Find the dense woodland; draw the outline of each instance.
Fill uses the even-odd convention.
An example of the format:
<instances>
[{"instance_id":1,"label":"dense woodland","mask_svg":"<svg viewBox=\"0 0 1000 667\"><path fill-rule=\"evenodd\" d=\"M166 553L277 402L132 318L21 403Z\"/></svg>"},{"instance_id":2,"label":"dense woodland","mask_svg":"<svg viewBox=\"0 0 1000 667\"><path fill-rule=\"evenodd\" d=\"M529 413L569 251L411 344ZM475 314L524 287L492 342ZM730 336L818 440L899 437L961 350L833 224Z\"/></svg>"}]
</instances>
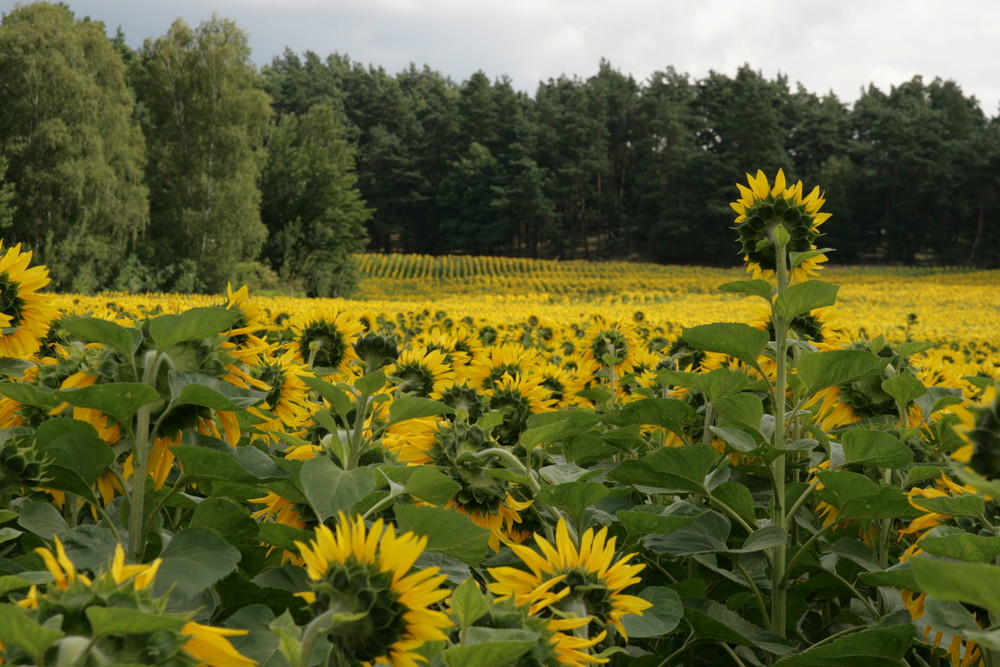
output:
<instances>
[{"instance_id":1,"label":"dense woodland","mask_svg":"<svg viewBox=\"0 0 1000 667\"><path fill-rule=\"evenodd\" d=\"M747 64L732 76L714 72L699 80L669 67L640 82L603 60L590 78L561 77L540 83L533 96L514 89L509 79L479 72L459 84L426 65L393 74L337 53L325 56L288 50L259 72L250 59L247 37L233 22L217 17L191 28L181 21L133 51L121 33L109 39L104 23L74 16L67 6L37 3L16 7L0 23L0 233L8 245L20 242L51 268L56 288L84 291L103 289L217 291L229 280L261 283L276 276L312 295L349 294L356 277L350 258L359 251L490 254L553 258L638 259L669 263L732 265L739 262L728 201L746 171L784 169L791 178L824 187L833 217L820 244L837 248L837 262L1000 266L1000 118L990 117L955 82L917 78L886 91L868 85L852 103L792 86L783 76L769 81Z\"/></svg>"}]
</instances>

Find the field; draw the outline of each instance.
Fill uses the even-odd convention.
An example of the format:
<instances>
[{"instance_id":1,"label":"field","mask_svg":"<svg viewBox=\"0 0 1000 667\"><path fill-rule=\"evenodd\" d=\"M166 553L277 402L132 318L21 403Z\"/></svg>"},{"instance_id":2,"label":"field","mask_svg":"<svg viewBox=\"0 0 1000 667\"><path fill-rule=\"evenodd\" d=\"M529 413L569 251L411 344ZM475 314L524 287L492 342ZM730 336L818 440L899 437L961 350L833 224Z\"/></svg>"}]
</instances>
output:
<instances>
[{"instance_id":1,"label":"field","mask_svg":"<svg viewBox=\"0 0 1000 667\"><path fill-rule=\"evenodd\" d=\"M1000 373L1000 272L953 269L826 268L818 281L746 281L742 270L475 257L363 256L361 291L355 300L263 297L235 288L225 295L44 295L42 274L10 251L3 262L22 302L1 337L0 426L4 503L0 509L1 643L5 664L390 665L700 665L992 665L1000 652L997 493L995 381Z\"/></svg>"}]
</instances>

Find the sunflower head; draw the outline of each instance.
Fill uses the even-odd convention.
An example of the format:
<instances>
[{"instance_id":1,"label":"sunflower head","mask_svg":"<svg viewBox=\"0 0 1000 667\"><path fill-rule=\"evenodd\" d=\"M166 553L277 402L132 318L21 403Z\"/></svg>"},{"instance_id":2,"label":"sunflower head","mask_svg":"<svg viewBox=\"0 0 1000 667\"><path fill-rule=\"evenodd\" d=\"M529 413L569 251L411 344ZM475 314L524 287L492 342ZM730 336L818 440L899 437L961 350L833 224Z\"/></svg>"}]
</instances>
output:
<instances>
[{"instance_id":1,"label":"sunflower head","mask_svg":"<svg viewBox=\"0 0 1000 667\"><path fill-rule=\"evenodd\" d=\"M627 562L636 554L629 554L613 562L616 538L607 539L607 527L595 533L589 528L580 536L578 545L571 538L564 519L557 524L555 545L536 533L537 551L525 545L511 545L512 549L528 568L528 572L510 567L489 568L495 582L489 586L491 591L502 598L513 597L517 603L530 605L530 612L557 619L576 618L590 618L597 630L610 625L627 637L621 619L627 614L639 614L652 606L647 600L622 593L624 589L641 581L638 575L646 566Z\"/></svg>"},{"instance_id":2,"label":"sunflower head","mask_svg":"<svg viewBox=\"0 0 1000 667\"><path fill-rule=\"evenodd\" d=\"M483 413L483 396L474 388L465 383L455 383L442 390L438 399L456 411L462 410L466 412L466 419L470 422L475 422Z\"/></svg>"},{"instance_id":3,"label":"sunflower head","mask_svg":"<svg viewBox=\"0 0 1000 667\"><path fill-rule=\"evenodd\" d=\"M12 487L28 487L44 485L46 459L29 441L28 435L8 439L0 443L0 491Z\"/></svg>"},{"instance_id":4,"label":"sunflower head","mask_svg":"<svg viewBox=\"0 0 1000 667\"><path fill-rule=\"evenodd\" d=\"M763 171L758 170L756 177L747 174L748 186L737 184L742 197L729 205L737 212L736 228L741 249L750 270L756 275L760 274L769 275L777 269L777 250L779 240L784 240L788 252L806 252L815 249L814 242L820 235L818 228L831 214L820 212L824 199L818 187L804 197L801 180L788 188L783 171L779 169L772 188ZM824 257L820 255L802 264L802 270L809 274Z\"/></svg>"},{"instance_id":5,"label":"sunflower head","mask_svg":"<svg viewBox=\"0 0 1000 667\"><path fill-rule=\"evenodd\" d=\"M41 339L46 336L51 321L58 315L49 295L37 292L51 281L46 266L29 267L32 256L31 252L22 253L19 244L9 249L0 257L0 356L25 359L34 356L38 351Z\"/></svg>"},{"instance_id":6,"label":"sunflower head","mask_svg":"<svg viewBox=\"0 0 1000 667\"><path fill-rule=\"evenodd\" d=\"M351 338L361 331L361 325L351 321L343 315L313 320L303 327L297 339L297 347L300 358L307 362L309 366L336 369L340 368L352 353Z\"/></svg>"},{"instance_id":7,"label":"sunflower head","mask_svg":"<svg viewBox=\"0 0 1000 667\"><path fill-rule=\"evenodd\" d=\"M435 442L429 454L437 464L447 467L451 476L461 485L455 500L464 507L494 512L507 495L507 485L501 480L489 474L489 464L480 459L477 454L497 444L480 426L457 421L440 423L435 436Z\"/></svg>"},{"instance_id":8,"label":"sunflower head","mask_svg":"<svg viewBox=\"0 0 1000 667\"><path fill-rule=\"evenodd\" d=\"M369 528L360 516L349 520L342 512L334 531L323 525L316 528L314 540L308 545L296 542L306 566L312 590L301 595L310 603L316 615L330 613L334 621L328 637L335 647L351 661L372 662L376 661L394 666L411 665L419 656L413 651L429 640L447 640L441 629L452 625L445 614L430 607L447 597L449 590L440 588L445 578L435 567L410 572L426 545L426 538L410 533L397 535L394 527L378 520Z\"/></svg>"},{"instance_id":9,"label":"sunflower head","mask_svg":"<svg viewBox=\"0 0 1000 667\"><path fill-rule=\"evenodd\" d=\"M628 342L624 334L616 328L601 330L593 339L591 345L591 351L595 359L609 366L617 366L627 359L629 352Z\"/></svg>"},{"instance_id":10,"label":"sunflower head","mask_svg":"<svg viewBox=\"0 0 1000 667\"><path fill-rule=\"evenodd\" d=\"M357 338L353 344L355 352L364 363L368 372L376 370L396 361L399 355L397 339L392 334L381 332L382 333L369 332Z\"/></svg>"},{"instance_id":11,"label":"sunflower head","mask_svg":"<svg viewBox=\"0 0 1000 667\"><path fill-rule=\"evenodd\" d=\"M955 427L956 432L968 444L955 452L955 458L969 465L977 473L988 479L1000 478L1000 396L996 385L991 385L985 390L980 405L963 405L955 410L960 421Z\"/></svg>"}]
</instances>

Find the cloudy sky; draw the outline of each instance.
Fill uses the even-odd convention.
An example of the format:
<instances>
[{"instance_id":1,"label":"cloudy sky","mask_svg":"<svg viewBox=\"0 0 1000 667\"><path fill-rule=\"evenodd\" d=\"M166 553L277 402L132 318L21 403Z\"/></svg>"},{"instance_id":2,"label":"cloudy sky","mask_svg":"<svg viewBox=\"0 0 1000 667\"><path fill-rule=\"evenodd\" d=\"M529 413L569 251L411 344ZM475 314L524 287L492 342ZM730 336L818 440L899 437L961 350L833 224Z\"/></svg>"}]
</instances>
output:
<instances>
[{"instance_id":1,"label":"cloudy sky","mask_svg":"<svg viewBox=\"0 0 1000 667\"><path fill-rule=\"evenodd\" d=\"M216 13L236 21L248 34L256 63L263 66L285 50L348 54L354 61L381 66L392 74L413 63L426 64L460 83L479 68L492 78L508 74L516 87L533 94L539 81L564 75L586 78L595 73L602 56L616 68L641 80L668 66L699 79L711 70L731 75L744 62L771 78L780 73L819 95L833 90L843 102L852 102L870 82L885 90L920 73L928 82L936 77L955 80L966 94L976 95L986 115L997 116L1000 99L1000 0L86 0L66 0L77 15L105 21L110 35L121 25L131 46L166 32L175 17L194 25ZM0 0L4 12L15 6L13 0Z\"/></svg>"}]
</instances>

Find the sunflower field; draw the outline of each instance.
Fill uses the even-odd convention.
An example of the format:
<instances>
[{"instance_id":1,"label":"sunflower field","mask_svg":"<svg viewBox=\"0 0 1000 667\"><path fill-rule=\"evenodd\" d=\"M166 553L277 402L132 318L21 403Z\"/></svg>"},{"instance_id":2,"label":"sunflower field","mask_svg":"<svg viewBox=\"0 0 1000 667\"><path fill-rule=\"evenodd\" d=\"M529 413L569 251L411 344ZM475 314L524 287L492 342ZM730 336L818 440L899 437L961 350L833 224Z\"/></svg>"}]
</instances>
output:
<instances>
[{"instance_id":1,"label":"sunflower field","mask_svg":"<svg viewBox=\"0 0 1000 667\"><path fill-rule=\"evenodd\" d=\"M996 389L1000 359L1000 271L824 269L830 249L816 246L827 214L821 191L787 183L780 170L772 181L760 171L738 187L735 226L747 271L475 257L364 256L360 301L252 296L245 287L219 295L47 294L48 272L17 245L0 254L0 659L14 665L414 666L701 665L816 667L831 665L1000 666L1000 409Z\"/></svg>"}]
</instances>

